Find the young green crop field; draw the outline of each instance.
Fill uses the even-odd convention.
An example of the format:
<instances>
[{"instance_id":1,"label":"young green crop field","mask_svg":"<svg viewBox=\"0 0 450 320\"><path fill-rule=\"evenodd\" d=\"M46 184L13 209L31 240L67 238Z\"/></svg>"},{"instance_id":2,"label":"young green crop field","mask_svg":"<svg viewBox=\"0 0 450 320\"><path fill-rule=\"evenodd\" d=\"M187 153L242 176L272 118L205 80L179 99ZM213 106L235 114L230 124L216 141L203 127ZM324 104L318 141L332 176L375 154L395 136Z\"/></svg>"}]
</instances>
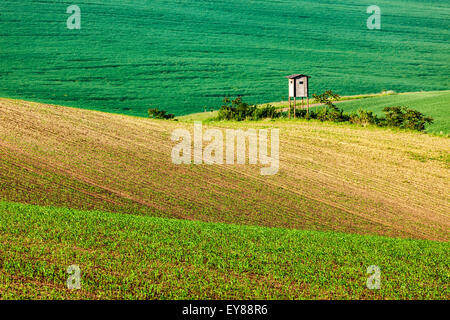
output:
<instances>
[{"instance_id":1,"label":"young green crop field","mask_svg":"<svg viewBox=\"0 0 450 320\"><path fill-rule=\"evenodd\" d=\"M449 287L450 248L447 243L419 240L398 239L375 236L364 236L330 232L319 232L166 219L90 211L83 211L0 202L0 299L72 299L76 298L87 299L449 299ZM66 287L67 267L75 264L81 268L81 290L70 291ZM377 265L381 271L381 289L369 290L366 286L369 265Z\"/></svg>"},{"instance_id":2,"label":"young green crop field","mask_svg":"<svg viewBox=\"0 0 450 320\"><path fill-rule=\"evenodd\" d=\"M380 0L376 3L382 10L382 30L368 30L366 8L374 3L368 0L346 0L337 2L309 0L256 1L232 0L225 1L193 0L172 1L162 0L110 0L106 2L87 0L76 0L81 9L81 30L66 29L67 8L73 1L43 1L2 1L0 7L0 96L18 98L125 114L145 116L149 106L164 109L179 115L203 111L205 107L218 108L224 96L242 95L251 103L286 100L287 86L286 75L299 72L311 75L311 91L316 94L326 89L332 89L342 95L373 93L389 90L400 92L439 90L448 90L450 50L448 21L450 12L448 0L421 1L417 0Z\"/></svg>"}]
</instances>

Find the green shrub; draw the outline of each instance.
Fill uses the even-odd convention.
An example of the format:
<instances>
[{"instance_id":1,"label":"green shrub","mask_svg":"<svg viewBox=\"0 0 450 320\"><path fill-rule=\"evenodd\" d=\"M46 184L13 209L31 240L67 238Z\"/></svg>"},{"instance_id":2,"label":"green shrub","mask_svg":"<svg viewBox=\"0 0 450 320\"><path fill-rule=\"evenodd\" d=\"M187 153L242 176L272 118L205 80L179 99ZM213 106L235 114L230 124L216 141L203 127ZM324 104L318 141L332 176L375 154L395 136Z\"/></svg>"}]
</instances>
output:
<instances>
[{"instance_id":1,"label":"green shrub","mask_svg":"<svg viewBox=\"0 0 450 320\"><path fill-rule=\"evenodd\" d=\"M172 119L176 116L173 114L167 114L167 111L163 110L159 110L155 108L151 108L147 110L150 118L159 119L163 119L167 120Z\"/></svg>"},{"instance_id":2,"label":"green shrub","mask_svg":"<svg viewBox=\"0 0 450 320\"><path fill-rule=\"evenodd\" d=\"M433 123L433 118L426 116L419 111L402 106L388 107L384 108L385 117L378 118L373 112L360 109L355 113L349 115L343 112L343 110L337 107L332 101L339 100L340 96L329 90L319 95L313 94L316 101L325 105L323 108L314 113L313 112L299 115L299 117L303 117L307 119L317 119L323 121L342 122L346 122L346 121L364 126L371 125L395 127L420 131L424 131L426 124L430 124Z\"/></svg>"},{"instance_id":3,"label":"green shrub","mask_svg":"<svg viewBox=\"0 0 450 320\"><path fill-rule=\"evenodd\" d=\"M404 109L407 107L401 107L398 106L394 107L387 107L382 110L385 114L385 122L387 126L396 127L401 127L404 121Z\"/></svg>"},{"instance_id":4,"label":"green shrub","mask_svg":"<svg viewBox=\"0 0 450 320\"><path fill-rule=\"evenodd\" d=\"M433 123L433 118L426 116L420 112L416 110L403 106L396 106L394 107L387 107L382 110L386 116L384 122L386 126L396 127L414 130L421 131L425 131L425 125Z\"/></svg>"},{"instance_id":5,"label":"green shrub","mask_svg":"<svg viewBox=\"0 0 450 320\"><path fill-rule=\"evenodd\" d=\"M316 119L323 121L342 122L347 121L349 120L349 116L344 113L343 110L336 107L332 108L327 107L320 109L316 114Z\"/></svg>"},{"instance_id":6,"label":"green shrub","mask_svg":"<svg viewBox=\"0 0 450 320\"><path fill-rule=\"evenodd\" d=\"M243 102L242 97L238 97L232 101L228 98L224 98L224 105L219 109L217 119L220 120L234 120L238 121L249 120L258 120L266 118L278 118L283 115L274 107L270 105L260 108L256 106L251 106L247 103Z\"/></svg>"},{"instance_id":7,"label":"green shrub","mask_svg":"<svg viewBox=\"0 0 450 320\"><path fill-rule=\"evenodd\" d=\"M424 115L419 111L405 107L387 107L383 109L386 117L378 117L371 111L359 109L351 114L347 114L341 109L336 106L332 101L339 100L340 96L330 90L320 94L313 94L314 99L318 102L324 104L324 107L316 111L312 110L308 111L304 109L300 109L296 111L296 117L306 119L316 119L321 121L344 122L348 122L364 126L371 125L395 127L420 131L424 131L426 124L431 124L433 119ZM264 107L251 106L243 101L241 97L231 100L228 98L224 98L224 104L219 110L217 120L234 120L238 121L282 118L289 118L289 112L285 111L279 111L273 106L269 104Z\"/></svg>"},{"instance_id":8,"label":"green shrub","mask_svg":"<svg viewBox=\"0 0 450 320\"><path fill-rule=\"evenodd\" d=\"M425 129L425 125L428 124L432 124L434 120L432 117L425 116L420 112L416 110L411 109L407 109L404 116L404 125L403 123L404 128L420 131L424 131Z\"/></svg>"},{"instance_id":9,"label":"green shrub","mask_svg":"<svg viewBox=\"0 0 450 320\"><path fill-rule=\"evenodd\" d=\"M318 103L324 104L328 107L326 108L334 109L338 109L332 102L332 101L336 101L340 99L340 96L332 91L333 90L328 90L323 93L318 95L317 94L313 94L313 96L314 100Z\"/></svg>"},{"instance_id":10,"label":"green shrub","mask_svg":"<svg viewBox=\"0 0 450 320\"><path fill-rule=\"evenodd\" d=\"M319 103L326 105L322 109L317 112L316 118L322 121L344 122L349 120L349 116L344 113L342 109L338 108L332 101L335 101L340 99L339 95L330 90L328 90L323 93L318 95L313 93L313 98Z\"/></svg>"},{"instance_id":11,"label":"green shrub","mask_svg":"<svg viewBox=\"0 0 450 320\"><path fill-rule=\"evenodd\" d=\"M280 112L273 106L268 104L264 107L260 108L257 108L254 112L254 116L255 120L270 118L271 119L279 118L282 116Z\"/></svg>"},{"instance_id":12,"label":"green shrub","mask_svg":"<svg viewBox=\"0 0 450 320\"><path fill-rule=\"evenodd\" d=\"M378 117L371 111L367 111L363 109L358 109L356 113L352 113L349 117L349 121L352 123L357 124L364 126L371 125L376 125L380 122L379 121Z\"/></svg>"}]
</instances>

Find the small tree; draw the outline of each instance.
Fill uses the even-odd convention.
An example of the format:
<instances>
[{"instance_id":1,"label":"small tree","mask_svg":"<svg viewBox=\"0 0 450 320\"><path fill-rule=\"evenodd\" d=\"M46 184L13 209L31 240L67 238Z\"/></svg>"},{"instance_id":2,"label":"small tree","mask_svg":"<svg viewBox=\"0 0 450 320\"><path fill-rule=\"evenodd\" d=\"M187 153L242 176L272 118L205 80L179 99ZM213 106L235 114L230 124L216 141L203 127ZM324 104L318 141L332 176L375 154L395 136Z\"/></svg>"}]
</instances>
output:
<instances>
[{"instance_id":1,"label":"small tree","mask_svg":"<svg viewBox=\"0 0 450 320\"><path fill-rule=\"evenodd\" d=\"M340 100L340 96L332 91L333 90L328 90L323 93L318 95L313 93L313 97L317 103L319 103L323 104L328 108L336 110L339 110L336 105L334 105L332 101Z\"/></svg>"},{"instance_id":2,"label":"small tree","mask_svg":"<svg viewBox=\"0 0 450 320\"><path fill-rule=\"evenodd\" d=\"M413 130L424 131L425 129L425 125L428 124L432 124L434 120L432 117L425 116L420 112L416 110L411 109L407 109L404 116L404 125L403 123L404 128L412 129Z\"/></svg>"},{"instance_id":3,"label":"small tree","mask_svg":"<svg viewBox=\"0 0 450 320\"><path fill-rule=\"evenodd\" d=\"M317 112L317 119L324 121L332 121L339 122L346 121L350 118L344 114L343 110L340 109L332 102L340 99L340 96L331 90L328 90L323 93L318 95L313 93L313 97L315 100L317 102L325 105L325 107Z\"/></svg>"},{"instance_id":4,"label":"small tree","mask_svg":"<svg viewBox=\"0 0 450 320\"><path fill-rule=\"evenodd\" d=\"M378 124L379 120L377 116L371 111L367 111L363 109L358 109L356 113L352 113L349 120L351 123L358 124L364 126Z\"/></svg>"},{"instance_id":5,"label":"small tree","mask_svg":"<svg viewBox=\"0 0 450 320\"><path fill-rule=\"evenodd\" d=\"M397 127L402 128L410 129L420 131L424 131L426 124L430 124L434 121L432 117L426 116L420 112L416 110L403 106L396 106L394 107L387 107L383 109L386 116L385 122L387 126Z\"/></svg>"},{"instance_id":6,"label":"small tree","mask_svg":"<svg viewBox=\"0 0 450 320\"><path fill-rule=\"evenodd\" d=\"M273 106L269 104L268 103L265 107L257 108L255 109L253 118L255 119L253 120L266 119L268 118L273 119L278 118L282 116L280 112Z\"/></svg>"},{"instance_id":7,"label":"small tree","mask_svg":"<svg viewBox=\"0 0 450 320\"><path fill-rule=\"evenodd\" d=\"M385 122L387 126L397 127L401 127L403 123L404 119L404 109L407 107L394 106L396 107L385 107L383 110L386 119Z\"/></svg>"}]
</instances>

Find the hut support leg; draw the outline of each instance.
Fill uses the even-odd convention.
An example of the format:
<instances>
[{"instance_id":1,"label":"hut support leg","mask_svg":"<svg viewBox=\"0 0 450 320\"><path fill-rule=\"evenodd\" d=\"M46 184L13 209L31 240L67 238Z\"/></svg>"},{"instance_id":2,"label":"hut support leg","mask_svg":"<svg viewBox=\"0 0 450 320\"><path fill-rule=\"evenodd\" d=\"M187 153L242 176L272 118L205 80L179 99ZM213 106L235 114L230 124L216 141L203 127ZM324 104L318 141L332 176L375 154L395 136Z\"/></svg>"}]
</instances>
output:
<instances>
[{"instance_id":1,"label":"hut support leg","mask_svg":"<svg viewBox=\"0 0 450 320\"><path fill-rule=\"evenodd\" d=\"M289 120L291 117L291 97L289 97Z\"/></svg>"},{"instance_id":2,"label":"hut support leg","mask_svg":"<svg viewBox=\"0 0 450 320\"><path fill-rule=\"evenodd\" d=\"M294 120L296 117L296 97L294 97Z\"/></svg>"},{"instance_id":3,"label":"hut support leg","mask_svg":"<svg viewBox=\"0 0 450 320\"><path fill-rule=\"evenodd\" d=\"M309 114L309 97L307 97L307 114Z\"/></svg>"}]
</instances>

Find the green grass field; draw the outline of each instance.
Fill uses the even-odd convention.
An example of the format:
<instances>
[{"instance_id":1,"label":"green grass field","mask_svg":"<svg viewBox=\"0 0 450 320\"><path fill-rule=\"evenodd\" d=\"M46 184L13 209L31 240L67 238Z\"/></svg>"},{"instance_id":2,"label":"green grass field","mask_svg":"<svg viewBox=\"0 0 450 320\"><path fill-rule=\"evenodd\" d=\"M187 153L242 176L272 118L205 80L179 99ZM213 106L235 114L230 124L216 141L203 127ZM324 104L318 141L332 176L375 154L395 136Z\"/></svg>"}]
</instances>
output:
<instances>
[{"instance_id":1,"label":"green grass field","mask_svg":"<svg viewBox=\"0 0 450 320\"><path fill-rule=\"evenodd\" d=\"M65 299L69 298L96 299L102 298L139 299L392 299L449 299L449 260L450 248L447 243L328 232L319 232L176 220L50 207L44 207L0 202L0 299L31 298ZM74 264L81 268L82 289L78 291L66 290L67 267ZM377 265L381 270L381 290L369 290L366 286L369 265Z\"/></svg>"},{"instance_id":2,"label":"green grass field","mask_svg":"<svg viewBox=\"0 0 450 320\"><path fill-rule=\"evenodd\" d=\"M379 0L376 4L382 9L382 30L371 31L366 28L367 7L375 3L368 0L348 0L336 2L309 0L256 1L230 0L225 2L204 0L169 1L165 0L111 0L106 3L90 0L80 0L75 3L81 7L81 30L68 30L66 9L74 1L2 1L0 7L0 96L24 99L111 112L145 116L148 107L157 107L180 115L203 111L204 106L218 108L224 96L242 95L251 103L285 100L287 96L287 81L284 76L297 72L311 75L311 92L318 93L330 88L343 95L381 92L385 89L400 92L439 90L449 90L449 27L450 6L446 0L421 1L415 0Z\"/></svg>"}]
</instances>

